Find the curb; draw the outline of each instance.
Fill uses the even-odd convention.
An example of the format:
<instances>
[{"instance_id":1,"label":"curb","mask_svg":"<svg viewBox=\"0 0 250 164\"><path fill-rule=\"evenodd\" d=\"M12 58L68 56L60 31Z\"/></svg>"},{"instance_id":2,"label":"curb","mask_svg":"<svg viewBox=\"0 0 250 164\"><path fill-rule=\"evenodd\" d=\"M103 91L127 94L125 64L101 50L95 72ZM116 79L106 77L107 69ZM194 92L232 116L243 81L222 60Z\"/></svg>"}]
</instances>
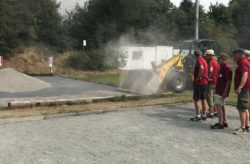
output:
<instances>
[{"instance_id":1,"label":"curb","mask_svg":"<svg viewBox=\"0 0 250 164\"><path fill-rule=\"evenodd\" d=\"M113 98L113 96L110 96L106 97L101 97L83 98L75 98L67 99L59 98L47 99L37 100L33 99L24 101L12 101L8 103L8 107L12 108L21 107L29 107L38 106L55 105L62 105L68 103L87 103L103 101L107 100L111 98Z\"/></svg>"},{"instance_id":2,"label":"curb","mask_svg":"<svg viewBox=\"0 0 250 164\"><path fill-rule=\"evenodd\" d=\"M63 105L69 103L77 103L75 104L86 103L101 102L108 101L112 101L112 99L118 98L124 96L122 95L120 96L113 96L101 97L83 98L74 98L68 99L58 98L38 100L33 99L24 101L12 101L8 103L8 107L10 108L25 107L45 106L54 105ZM146 98L152 96L156 96L154 95L149 94L147 95L129 95L124 97L127 97L128 99L139 98ZM160 94L157 96L165 96L173 94L171 92L169 93Z\"/></svg>"}]
</instances>

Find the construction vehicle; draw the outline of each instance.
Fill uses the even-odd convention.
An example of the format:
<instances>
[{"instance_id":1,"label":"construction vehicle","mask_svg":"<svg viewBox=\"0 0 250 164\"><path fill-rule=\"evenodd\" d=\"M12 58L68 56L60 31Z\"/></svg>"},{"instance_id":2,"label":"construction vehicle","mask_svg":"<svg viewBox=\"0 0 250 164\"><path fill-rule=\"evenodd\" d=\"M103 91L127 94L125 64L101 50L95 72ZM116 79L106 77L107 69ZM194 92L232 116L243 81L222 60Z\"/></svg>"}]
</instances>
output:
<instances>
[{"instance_id":1,"label":"construction vehicle","mask_svg":"<svg viewBox=\"0 0 250 164\"><path fill-rule=\"evenodd\" d=\"M163 61L158 67L155 63L151 63L153 69L149 71L145 70L136 70L128 71L126 78L123 81L120 86L121 89L142 93L151 93L149 94L160 92L165 92L166 90L170 90L179 93L183 92L187 88L192 87L193 76L193 72L195 63L194 55L194 51L198 49L202 51L204 55L206 50L211 49L215 51L215 54L220 54L220 47L215 41L211 40L207 40L203 39L198 41L192 40L183 41L179 42L179 45L174 48L180 49L179 54L175 55L167 61Z\"/></svg>"}]
</instances>

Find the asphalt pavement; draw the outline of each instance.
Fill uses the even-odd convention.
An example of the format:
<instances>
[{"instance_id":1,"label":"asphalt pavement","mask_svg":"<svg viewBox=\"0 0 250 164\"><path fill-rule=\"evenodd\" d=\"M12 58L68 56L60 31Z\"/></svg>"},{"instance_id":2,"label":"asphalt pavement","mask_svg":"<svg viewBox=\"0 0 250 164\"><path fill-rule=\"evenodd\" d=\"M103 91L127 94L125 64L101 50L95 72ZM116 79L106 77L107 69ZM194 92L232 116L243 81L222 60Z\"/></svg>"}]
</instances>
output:
<instances>
[{"instance_id":1,"label":"asphalt pavement","mask_svg":"<svg viewBox=\"0 0 250 164\"><path fill-rule=\"evenodd\" d=\"M127 93L122 92L116 87L109 86L95 83L65 78L57 76L52 76L54 77L38 77L39 79L48 83L51 84L51 88L42 89L37 91L27 92L10 93L4 92L0 92L0 108L4 106L7 106L8 102L11 101L19 99L39 99L53 97L53 98L58 97L62 98L79 97L83 98L98 97L119 96Z\"/></svg>"},{"instance_id":2,"label":"asphalt pavement","mask_svg":"<svg viewBox=\"0 0 250 164\"><path fill-rule=\"evenodd\" d=\"M39 79L48 83L51 84L51 88L42 89L37 91L27 92L12 93L0 92L0 98L12 98L41 97L52 97L56 96L69 95L69 96L74 95L87 95L94 92L103 91L103 95L99 93L93 96L101 96L106 95L105 90L107 92L120 93L116 87L115 87L89 82L65 78L57 76L52 76L54 77L38 77Z\"/></svg>"},{"instance_id":3,"label":"asphalt pavement","mask_svg":"<svg viewBox=\"0 0 250 164\"><path fill-rule=\"evenodd\" d=\"M210 119L206 121L196 122L189 121L190 117L194 116L194 108L192 102L191 104L154 106L124 109L120 111L102 114L97 114L81 116L60 118L45 120L6 124L0 124L0 163L15 164L19 163L22 164L53 164L57 163L64 164L128 164L145 164L188 163L192 164L197 163L226 163L250 163L250 134L242 136L233 135L234 129L238 128L240 123L237 111L234 107L227 107L229 117L229 128L222 130L210 130L210 125L216 123L217 119Z\"/></svg>"}]
</instances>

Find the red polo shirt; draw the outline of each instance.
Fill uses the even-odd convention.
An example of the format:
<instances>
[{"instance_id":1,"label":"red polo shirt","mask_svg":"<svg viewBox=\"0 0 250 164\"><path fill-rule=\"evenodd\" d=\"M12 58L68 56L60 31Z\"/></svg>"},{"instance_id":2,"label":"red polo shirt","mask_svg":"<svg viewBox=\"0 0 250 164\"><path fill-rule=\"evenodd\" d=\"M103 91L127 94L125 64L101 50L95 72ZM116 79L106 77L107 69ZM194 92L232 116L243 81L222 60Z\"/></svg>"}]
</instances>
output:
<instances>
[{"instance_id":1,"label":"red polo shirt","mask_svg":"<svg viewBox=\"0 0 250 164\"><path fill-rule=\"evenodd\" d=\"M202 58L204 57L200 57L196 60L196 64L194 70L194 84L197 85L207 85L208 83L208 69L207 62ZM197 82L196 80L199 73L199 70L202 65L204 68L203 73L200 79Z\"/></svg>"},{"instance_id":2,"label":"red polo shirt","mask_svg":"<svg viewBox=\"0 0 250 164\"><path fill-rule=\"evenodd\" d=\"M210 76L208 77L211 77L212 81L209 81L208 84L211 85L215 86L217 82L218 77L220 69L220 66L218 62L214 59L212 59L209 63L208 68L209 74ZM210 68L213 68L213 71L211 76Z\"/></svg>"},{"instance_id":3,"label":"red polo shirt","mask_svg":"<svg viewBox=\"0 0 250 164\"><path fill-rule=\"evenodd\" d=\"M226 86L226 82L229 80L232 80L232 68L227 63L222 65L221 64L221 69L220 69L217 82L216 86L216 90L215 93L222 96ZM230 87L227 93L227 96L229 96L230 91Z\"/></svg>"},{"instance_id":4,"label":"red polo shirt","mask_svg":"<svg viewBox=\"0 0 250 164\"><path fill-rule=\"evenodd\" d=\"M250 65L247 59L245 58L243 58L237 63L238 65L235 71L235 76L234 81L235 89L236 91L239 87L242 77L242 76L244 72L248 72L248 78L245 85L242 89L244 91L250 90Z\"/></svg>"}]
</instances>

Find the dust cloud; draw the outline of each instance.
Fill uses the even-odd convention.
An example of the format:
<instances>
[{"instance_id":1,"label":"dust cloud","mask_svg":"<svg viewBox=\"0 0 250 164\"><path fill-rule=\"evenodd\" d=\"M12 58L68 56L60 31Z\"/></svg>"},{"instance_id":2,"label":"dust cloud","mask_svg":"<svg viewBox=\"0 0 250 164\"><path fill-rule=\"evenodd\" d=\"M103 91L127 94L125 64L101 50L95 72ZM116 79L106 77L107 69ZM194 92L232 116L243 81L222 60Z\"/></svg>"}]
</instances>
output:
<instances>
[{"instance_id":1,"label":"dust cloud","mask_svg":"<svg viewBox=\"0 0 250 164\"><path fill-rule=\"evenodd\" d=\"M127 53L124 47L138 47L153 46L162 45L159 43L165 43L166 46L168 42L166 35L156 32L152 32L152 29L147 29L149 30L139 31L136 33L133 31L122 36L118 39L110 42L106 45L105 49L106 63L112 64L116 67L120 69L127 64ZM122 71L122 76L120 80L120 88L124 90L145 94L156 94L158 91L160 86L159 73L152 70L136 70Z\"/></svg>"}]
</instances>

